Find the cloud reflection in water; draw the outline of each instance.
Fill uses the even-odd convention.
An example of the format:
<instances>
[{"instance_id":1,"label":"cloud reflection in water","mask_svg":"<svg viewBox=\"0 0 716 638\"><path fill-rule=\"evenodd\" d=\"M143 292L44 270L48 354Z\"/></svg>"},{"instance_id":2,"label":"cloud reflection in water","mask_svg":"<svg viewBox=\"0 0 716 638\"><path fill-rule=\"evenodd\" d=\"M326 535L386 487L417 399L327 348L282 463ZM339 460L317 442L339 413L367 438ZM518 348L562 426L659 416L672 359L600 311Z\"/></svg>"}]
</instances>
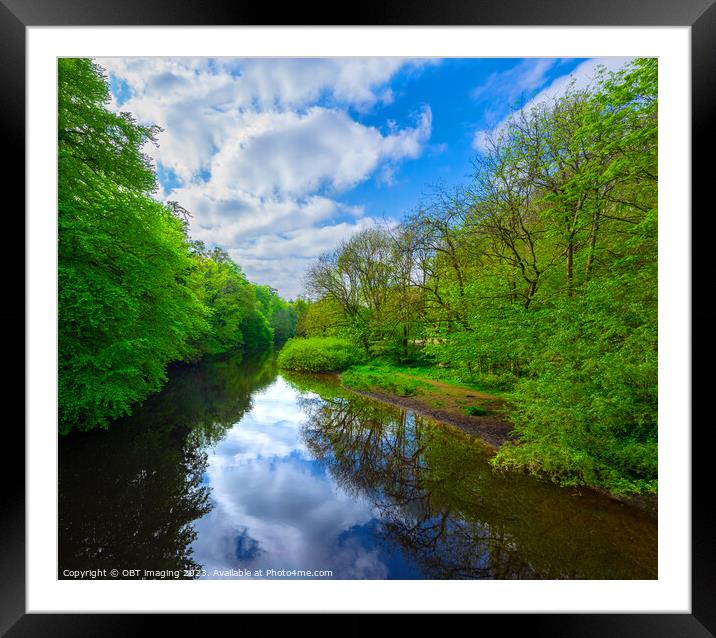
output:
<instances>
[{"instance_id":1,"label":"cloud reflection in water","mask_svg":"<svg viewBox=\"0 0 716 638\"><path fill-rule=\"evenodd\" d=\"M301 439L300 427L305 415L298 403L298 393L280 377L271 386L253 397L253 409L240 420L208 454L207 481L212 490L213 511L196 522L197 539L193 545L195 560L204 566L210 578L215 577L214 570L238 569L332 570L333 577L382 579L389 576L389 568L381 547L376 546L378 523L372 506L366 499L348 494L338 486L322 464L310 457Z\"/></svg>"}]
</instances>

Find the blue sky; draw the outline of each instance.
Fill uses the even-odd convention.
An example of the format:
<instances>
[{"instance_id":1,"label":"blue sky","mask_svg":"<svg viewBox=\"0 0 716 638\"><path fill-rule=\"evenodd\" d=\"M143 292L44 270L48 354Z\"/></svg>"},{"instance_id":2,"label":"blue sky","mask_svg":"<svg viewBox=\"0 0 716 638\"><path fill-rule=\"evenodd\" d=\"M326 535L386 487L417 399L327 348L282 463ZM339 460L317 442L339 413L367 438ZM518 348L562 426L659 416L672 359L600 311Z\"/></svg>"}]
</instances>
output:
<instances>
[{"instance_id":1,"label":"blue sky","mask_svg":"<svg viewBox=\"0 0 716 638\"><path fill-rule=\"evenodd\" d=\"M579 85L587 84L599 63L616 70L628 60L624 58L579 59L497 58L441 59L363 58L302 59L104 58L96 60L108 70L114 110L131 112L140 122L160 125L159 146L146 149L156 162L160 200L177 200L192 213L190 232L193 238L225 248L253 282L274 286L287 299L302 293L302 275L315 258L355 232L373 224L398 221L426 200L437 183L450 187L466 182L486 135L497 130L518 104L541 101L561 92L572 78Z\"/></svg>"}]
</instances>

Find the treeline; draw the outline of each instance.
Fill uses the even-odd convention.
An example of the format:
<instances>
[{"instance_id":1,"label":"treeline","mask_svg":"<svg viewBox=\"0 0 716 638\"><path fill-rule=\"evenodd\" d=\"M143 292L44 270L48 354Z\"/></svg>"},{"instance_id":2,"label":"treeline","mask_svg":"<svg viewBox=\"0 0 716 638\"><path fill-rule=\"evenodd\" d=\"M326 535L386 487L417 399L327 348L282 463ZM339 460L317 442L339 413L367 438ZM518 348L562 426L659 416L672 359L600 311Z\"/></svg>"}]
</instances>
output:
<instances>
[{"instance_id":1,"label":"treeline","mask_svg":"<svg viewBox=\"0 0 716 638\"><path fill-rule=\"evenodd\" d=\"M307 276L307 290L312 301L299 320L298 334L344 337L361 346L368 356L403 362L419 360L454 369L463 379L511 392L512 417L522 443L503 447L493 462L499 467L549 474L565 484L588 484L619 492L656 491L657 474L657 60L640 58L614 74L601 69L587 88L570 87L564 94L515 113L486 143L475 163L473 178L465 188L438 191L434 199L395 227L376 227L358 233L318 259Z\"/></svg>"},{"instance_id":2,"label":"treeline","mask_svg":"<svg viewBox=\"0 0 716 638\"><path fill-rule=\"evenodd\" d=\"M293 335L298 317L293 304L282 300L272 288L252 284L222 249L209 250L188 237L188 212L175 202L162 204L151 196L157 190L156 176L150 159L142 150L146 143L156 143L157 127L139 126L129 113L116 114L108 110L109 88L102 69L89 59L59 59L58 66L58 294L59 309L58 404L60 432L106 427L110 421L130 412L131 406L162 386L166 379L166 364L175 361L196 361L202 357L239 350L250 351L265 349Z\"/></svg>"},{"instance_id":3,"label":"treeline","mask_svg":"<svg viewBox=\"0 0 716 638\"><path fill-rule=\"evenodd\" d=\"M194 263L196 282L192 287L197 296L209 309L208 321L209 327L199 338L190 341L190 353L185 357L189 360L197 360L207 355L216 355L239 349L250 352L267 349L275 342L280 343L291 337L295 332L299 314L294 303L283 300L272 287L250 283L239 267L222 248L207 249L201 241L189 241L189 249Z\"/></svg>"}]
</instances>

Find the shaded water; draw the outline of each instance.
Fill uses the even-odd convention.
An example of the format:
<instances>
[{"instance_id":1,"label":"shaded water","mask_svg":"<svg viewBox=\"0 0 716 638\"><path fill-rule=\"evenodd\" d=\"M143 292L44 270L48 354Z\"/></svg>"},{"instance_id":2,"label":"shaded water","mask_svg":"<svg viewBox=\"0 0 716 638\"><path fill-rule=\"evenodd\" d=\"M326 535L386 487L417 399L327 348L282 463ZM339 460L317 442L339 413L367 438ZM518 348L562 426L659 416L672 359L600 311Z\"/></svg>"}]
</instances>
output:
<instances>
[{"instance_id":1,"label":"shaded water","mask_svg":"<svg viewBox=\"0 0 716 638\"><path fill-rule=\"evenodd\" d=\"M560 488L523 476L499 476L488 466L489 450L460 432L404 410L346 392L330 377L277 374L272 356L257 359L225 361L174 370L166 388L109 429L59 438L59 578L68 577L68 570L117 570L127 578L314 577L306 572L321 571L320 579L510 578L656 579L657 522L642 512L599 495Z\"/></svg>"}]
</instances>

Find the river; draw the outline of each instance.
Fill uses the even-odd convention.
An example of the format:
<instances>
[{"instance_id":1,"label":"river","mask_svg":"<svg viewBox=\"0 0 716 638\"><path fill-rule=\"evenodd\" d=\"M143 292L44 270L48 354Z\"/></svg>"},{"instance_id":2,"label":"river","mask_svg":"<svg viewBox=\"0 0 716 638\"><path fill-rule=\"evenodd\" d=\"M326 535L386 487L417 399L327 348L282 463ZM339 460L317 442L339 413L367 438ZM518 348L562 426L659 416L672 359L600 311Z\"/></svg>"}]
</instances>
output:
<instances>
[{"instance_id":1,"label":"river","mask_svg":"<svg viewBox=\"0 0 716 638\"><path fill-rule=\"evenodd\" d=\"M657 524L651 515L598 494L559 487L522 475L500 475L489 468L490 449L449 426L341 389L334 377L278 373L271 354L261 357L237 358L172 369L166 387L108 429L59 437L59 577L82 570L117 569L124 578L535 579L657 579Z\"/></svg>"}]
</instances>

